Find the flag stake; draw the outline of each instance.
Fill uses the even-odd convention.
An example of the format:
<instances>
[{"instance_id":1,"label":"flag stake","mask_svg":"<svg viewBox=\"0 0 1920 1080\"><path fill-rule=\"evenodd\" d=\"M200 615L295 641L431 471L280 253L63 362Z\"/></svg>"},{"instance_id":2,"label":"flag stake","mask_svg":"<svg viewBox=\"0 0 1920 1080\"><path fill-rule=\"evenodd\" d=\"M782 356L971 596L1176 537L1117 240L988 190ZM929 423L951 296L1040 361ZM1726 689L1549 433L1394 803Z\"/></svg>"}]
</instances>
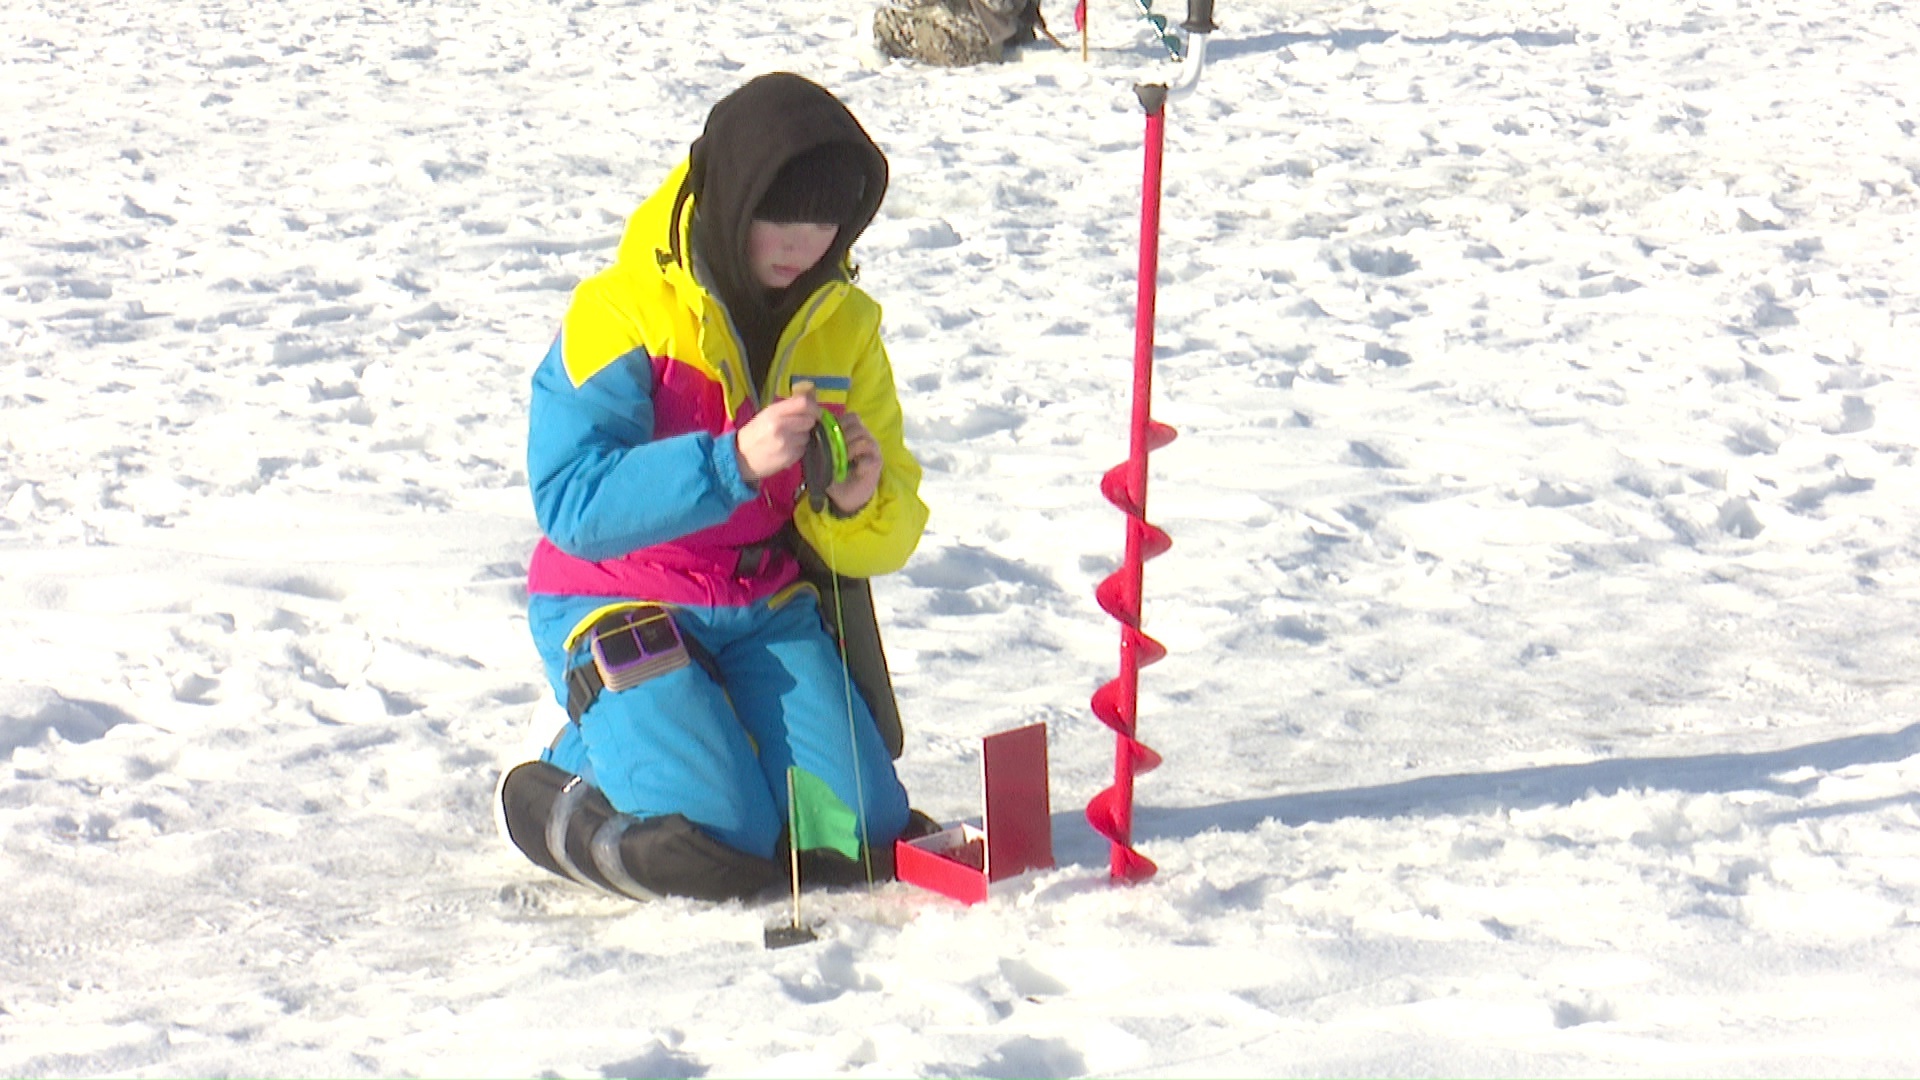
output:
<instances>
[{"instance_id":1,"label":"flag stake","mask_svg":"<svg viewBox=\"0 0 1920 1080\"><path fill-rule=\"evenodd\" d=\"M764 943L767 949L776 949L803 944L817 939L817 935L802 923L800 890L798 824L794 770L790 765L786 774L789 802L789 849L792 903L791 924L787 926L770 926L765 928Z\"/></svg>"}]
</instances>

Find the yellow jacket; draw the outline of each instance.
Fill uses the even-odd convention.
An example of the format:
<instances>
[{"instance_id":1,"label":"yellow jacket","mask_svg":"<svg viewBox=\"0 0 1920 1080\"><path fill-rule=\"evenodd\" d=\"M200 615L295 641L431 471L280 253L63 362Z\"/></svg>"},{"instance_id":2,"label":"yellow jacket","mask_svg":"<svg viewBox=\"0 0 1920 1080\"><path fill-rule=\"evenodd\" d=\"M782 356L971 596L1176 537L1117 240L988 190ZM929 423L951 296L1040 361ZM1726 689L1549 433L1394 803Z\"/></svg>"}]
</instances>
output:
<instances>
[{"instance_id":1,"label":"yellow jacket","mask_svg":"<svg viewBox=\"0 0 1920 1080\"><path fill-rule=\"evenodd\" d=\"M748 604L792 581L791 558L780 552L764 566L741 560L741 549L768 542L790 518L803 538L842 576L869 577L903 568L923 532L929 512L917 493L922 469L906 447L891 367L880 335L881 307L853 283L850 264L807 297L780 337L764 385L753 387L737 336L691 254L692 199L679 195L685 163L630 218L614 264L578 285L555 343L533 378L528 474L543 535L528 577L532 592L640 597L668 602ZM749 486L739 475L733 433L769 401L790 395L798 382L811 382L821 403L837 413L855 412L880 444L884 466L876 495L857 513L846 519L798 500L799 467Z\"/></svg>"}]
</instances>

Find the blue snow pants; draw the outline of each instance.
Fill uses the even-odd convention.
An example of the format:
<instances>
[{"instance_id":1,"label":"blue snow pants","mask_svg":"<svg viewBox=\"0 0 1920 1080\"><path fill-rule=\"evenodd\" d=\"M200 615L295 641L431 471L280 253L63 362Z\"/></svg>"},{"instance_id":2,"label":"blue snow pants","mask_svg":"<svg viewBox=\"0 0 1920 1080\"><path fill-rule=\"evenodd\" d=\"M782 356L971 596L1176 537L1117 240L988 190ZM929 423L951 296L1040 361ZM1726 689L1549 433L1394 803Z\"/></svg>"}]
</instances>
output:
<instances>
[{"instance_id":1,"label":"blue snow pants","mask_svg":"<svg viewBox=\"0 0 1920 1080\"><path fill-rule=\"evenodd\" d=\"M603 690L577 723L569 723L543 758L599 787L615 809L642 819L679 813L730 848L771 859L788 815L786 769L795 764L823 780L864 822L863 837L875 847L892 843L908 823L908 799L865 701L847 678L838 649L824 627L816 594L804 585L748 607L669 607L679 632L703 645L721 671L724 688L699 664L688 665L619 692ZM559 702L567 701L566 671L587 659L583 645L568 654L564 643L581 620L613 598L533 595L529 604L530 629Z\"/></svg>"}]
</instances>

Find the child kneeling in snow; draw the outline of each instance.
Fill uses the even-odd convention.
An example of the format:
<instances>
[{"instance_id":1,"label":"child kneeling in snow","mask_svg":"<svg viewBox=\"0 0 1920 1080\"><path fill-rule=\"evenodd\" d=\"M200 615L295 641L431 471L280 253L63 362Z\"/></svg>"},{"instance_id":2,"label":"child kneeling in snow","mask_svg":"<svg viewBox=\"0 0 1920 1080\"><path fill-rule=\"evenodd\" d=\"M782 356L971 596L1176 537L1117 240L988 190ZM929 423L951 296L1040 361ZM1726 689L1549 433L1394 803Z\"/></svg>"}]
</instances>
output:
<instances>
[{"instance_id":1,"label":"child kneeling in snow","mask_svg":"<svg viewBox=\"0 0 1920 1080\"><path fill-rule=\"evenodd\" d=\"M929 513L917 493L921 469L902 441L902 419L874 300L851 283L850 247L877 214L889 180L885 157L845 106L821 86L789 73L756 77L714 105L690 155L630 219L613 265L581 283L532 385L528 472L542 536L529 567L529 625L554 690L572 717L537 763L510 771L500 790L510 839L534 862L560 874L633 896L745 897L781 879L791 765L819 779L854 812L871 867L890 875L892 842L909 826L909 803L866 700L849 690L841 655L824 622L817 590L800 578L797 546L809 547L834 573L858 579L900 570L917 544ZM802 499L802 463L824 410L837 416L846 449L839 479L820 478Z\"/></svg>"}]
</instances>

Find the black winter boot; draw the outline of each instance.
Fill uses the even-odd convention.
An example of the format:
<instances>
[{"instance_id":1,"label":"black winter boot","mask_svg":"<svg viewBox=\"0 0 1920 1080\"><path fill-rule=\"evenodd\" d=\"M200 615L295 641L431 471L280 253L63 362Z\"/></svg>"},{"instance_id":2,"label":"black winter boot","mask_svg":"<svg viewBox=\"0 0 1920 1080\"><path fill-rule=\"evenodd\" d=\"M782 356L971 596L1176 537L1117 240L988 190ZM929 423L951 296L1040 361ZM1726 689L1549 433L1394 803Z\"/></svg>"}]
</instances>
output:
<instances>
[{"instance_id":1,"label":"black winter boot","mask_svg":"<svg viewBox=\"0 0 1920 1080\"><path fill-rule=\"evenodd\" d=\"M530 861L559 876L632 899L646 900L668 895L715 901L750 897L781 879L780 864L738 851L710 837L680 814L640 820L616 811L596 787L548 762L532 761L512 767L500 785L501 808L510 840Z\"/></svg>"}]
</instances>

